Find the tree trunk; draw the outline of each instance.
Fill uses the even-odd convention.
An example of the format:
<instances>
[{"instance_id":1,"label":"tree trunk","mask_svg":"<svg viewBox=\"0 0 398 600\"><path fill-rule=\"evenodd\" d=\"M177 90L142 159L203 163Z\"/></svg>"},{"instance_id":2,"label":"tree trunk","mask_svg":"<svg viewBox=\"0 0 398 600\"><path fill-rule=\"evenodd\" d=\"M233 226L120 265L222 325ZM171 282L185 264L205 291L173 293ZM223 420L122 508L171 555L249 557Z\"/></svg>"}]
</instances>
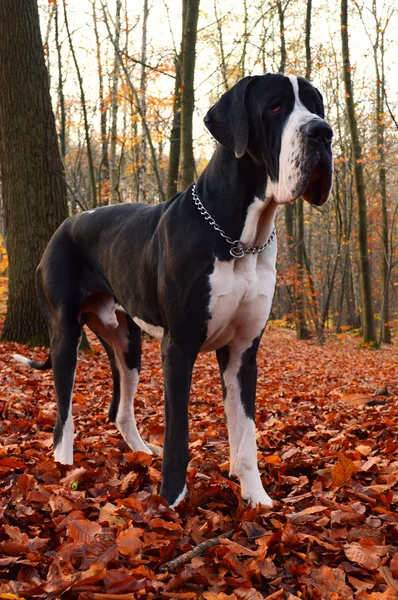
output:
<instances>
[{"instance_id":1,"label":"tree trunk","mask_svg":"<svg viewBox=\"0 0 398 600\"><path fill-rule=\"evenodd\" d=\"M376 334L374 318L371 270L369 258L367 234L367 209L362 159L362 150L355 113L355 107L353 95L349 49L347 7L348 0L341 0L341 32L342 42L343 72L345 88L346 106L354 158L354 168L358 213L358 233L360 276L362 311L362 322L363 338L365 342L376 342Z\"/></svg>"},{"instance_id":2,"label":"tree trunk","mask_svg":"<svg viewBox=\"0 0 398 600\"><path fill-rule=\"evenodd\" d=\"M295 247L296 275L297 282L296 295L296 331L297 339L307 339L311 336L307 326L305 315L305 244L304 215L304 200L300 197L296 202L295 212L296 211ZM306 51L306 73L307 79L310 79L311 73L311 50L310 43L311 21L311 14L312 0L307 0L306 26L305 29Z\"/></svg>"},{"instance_id":3,"label":"tree trunk","mask_svg":"<svg viewBox=\"0 0 398 600\"><path fill-rule=\"evenodd\" d=\"M141 66L140 89L140 101L143 120L146 119L147 115L146 94L147 82L145 63L146 65L147 45L147 26L149 10L148 4L148 0L143 0L144 4L143 9L143 14L141 54ZM140 147L139 188L139 201L143 202L147 202L146 180L147 176L147 139L143 126L142 128Z\"/></svg>"},{"instance_id":4,"label":"tree trunk","mask_svg":"<svg viewBox=\"0 0 398 600\"><path fill-rule=\"evenodd\" d=\"M1 0L0 5L0 76L2 83L0 87L0 157L9 261L9 290L8 309L3 331L3 339L34 345L44 345L48 340L47 331L38 306L35 290L35 269L52 234L67 215L66 192L62 166L58 147L54 116L52 109L40 30L37 0Z\"/></svg>"},{"instance_id":5,"label":"tree trunk","mask_svg":"<svg viewBox=\"0 0 398 600\"><path fill-rule=\"evenodd\" d=\"M389 239L389 230L387 200L387 186L385 136L384 98L385 94L384 44L384 29L378 27L379 24L376 19L377 33L377 43L381 35L380 49L381 59L381 64L379 68L377 52L378 44L374 47L374 55L376 75L376 121L377 143L379 158L379 165L378 169L379 177L379 185L381 201L382 223L382 254L381 258L382 264L382 280L383 290L379 341L386 343L391 343L392 339L390 326L389 293L390 266Z\"/></svg>"},{"instance_id":6,"label":"tree trunk","mask_svg":"<svg viewBox=\"0 0 398 600\"><path fill-rule=\"evenodd\" d=\"M224 44L222 30L222 19L219 17L217 5L217 0L214 0L214 9L215 17L217 25L217 29L219 41L220 55L220 70L222 78L224 91L229 91L228 73L225 54Z\"/></svg>"},{"instance_id":7,"label":"tree trunk","mask_svg":"<svg viewBox=\"0 0 398 600\"><path fill-rule=\"evenodd\" d=\"M180 110L181 102L181 62L182 56L181 53L175 59L175 86L173 104L173 121L170 139L167 191L167 198L170 198L177 192L178 186L179 156L180 156L181 129L181 114Z\"/></svg>"},{"instance_id":8,"label":"tree trunk","mask_svg":"<svg viewBox=\"0 0 398 600\"><path fill-rule=\"evenodd\" d=\"M296 312L296 331L297 339L307 339L311 336L307 326L305 315L305 279L304 274L305 262L304 258L305 254L304 227L304 212L303 199L299 198L296 202L296 217L295 240L295 256L296 278Z\"/></svg>"},{"instance_id":9,"label":"tree trunk","mask_svg":"<svg viewBox=\"0 0 398 600\"><path fill-rule=\"evenodd\" d=\"M110 152L110 203L115 204L119 203L119 179L118 166L116 158L117 134L118 97L119 73L119 60L120 26L121 0L116 0L115 34L114 41L114 47L115 51L114 56L114 65L112 75L111 108Z\"/></svg>"},{"instance_id":10,"label":"tree trunk","mask_svg":"<svg viewBox=\"0 0 398 600\"><path fill-rule=\"evenodd\" d=\"M186 17L183 27L182 79L181 108L181 178L182 188L184 189L192 183L195 177L195 166L193 150L193 134L194 88L194 81L196 50L197 28L199 9L199 0L182 0L186 6L185 13Z\"/></svg>"},{"instance_id":11,"label":"tree trunk","mask_svg":"<svg viewBox=\"0 0 398 600\"><path fill-rule=\"evenodd\" d=\"M285 35L284 14L285 10L282 6L281 0L277 0L277 5L279 21L280 41L280 63L279 72L284 73L286 69L286 65L287 55L286 48Z\"/></svg>"},{"instance_id":12,"label":"tree trunk","mask_svg":"<svg viewBox=\"0 0 398 600\"><path fill-rule=\"evenodd\" d=\"M109 168L108 145L107 118L108 111L105 100L104 91L104 80L101 53L101 45L98 27L98 20L96 10L96 0L92 2L94 31L96 42L96 53L99 87L100 122L101 140L101 161L99 166L98 183L98 199L100 205L106 204L109 197Z\"/></svg>"},{"instance_id":13,"label":"tree trunk","mask_svg":"<svg viewBox=\"0 0 398 600\"><path fill-rule=\"evenodd\" d=\"M76 71L80 92L83 116L85 137L89 167L89 176L92 195L92 206L97 207L97 198L96 183L94 165L90 136L86 100L83 85L83 81L81 73L74 48L70 31L66 7L66 0L63 0L64 16L66 31L72 56Z\"/></svg>"},{"instance_id":14,"label":"tree trunk","mask_svg":"<svg viewBox=\"0 0 398 600\"><path fill-rule=\"evenodd\" d=\"M311 28L312 6L312 0L307 0L306 22L305 37L306 59L306 77L309 81L311 79L312 71L311 42Z\"/></svg>"},{"instance_id":15,"label":"tree trunk","mask_svg":"<svg viewBox=\"0 0 398 600\"><path fill-rule=\"evenodd\" d=\"M60 112L59 117L60 132L59 136L60 142L60 148L62 159L64 162L66 154L66 123L65 100L63 86L62 58L61 51L61 44L59 38L59 6L56 6L55 15L55 39L57 55L58 71L58 99Z\"/></svg>"}]
</instances>

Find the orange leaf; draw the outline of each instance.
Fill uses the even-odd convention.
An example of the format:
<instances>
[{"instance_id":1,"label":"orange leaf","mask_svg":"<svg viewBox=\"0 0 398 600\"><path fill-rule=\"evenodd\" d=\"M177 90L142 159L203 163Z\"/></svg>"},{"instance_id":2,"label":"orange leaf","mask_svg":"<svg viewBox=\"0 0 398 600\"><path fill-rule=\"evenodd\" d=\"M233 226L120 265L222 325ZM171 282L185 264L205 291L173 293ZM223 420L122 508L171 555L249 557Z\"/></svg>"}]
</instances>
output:
<instances>
[{"instance_id":1,"label":"orange leaf","mask_svg":"<svg viewBox=\"0 0 398 600\"><path fill-rule=\"evenodd\" d=\"M278 466L280 466L282 462L281 458L277 455L276 455L272 454L274 455L269 455L264 457L263 459L266 464L272 464Z\"/></svg>"},{"instance_id":2,"label":"orange leaf","mask_svg":"<svg viewBox=\"0 0 398 600\"><path fill-rule=\"evenodd\" d=\"M333 468L331 472L332 481L337 487L341 487L348 484L351 479L351 477L355 470L355 466L353 462L348 458L341 454L339 454L337 464Z\"/></svg>"},{"instance_id":3,"label":"orange leaf","mask_svg":"<svg viewBox=\"0 0 398 600\"><path fill-rule=\"evenodd\" d=\"M102 526L87 519L79 519L70 522L68 526L69 533L72 539L77 543L89 543L94 539L95 535L99 534L102 530Z\"/></svg>"},{"instance_id":4,"label":"orange leaf","mask_svg":"<svg viewBox=\"0 0 398 600\"><path fill-rule=\"evenodd\" d=\"M356 393L352 394L347 394L341 398L344 402L352 406L360 406L366 404L373 399L373 396L372 396L368 394L361 394Z\"/></svg>"},{"instance_id":5,"label":"orange leaf","mask_svg":"<svg viewBox=\"0 0 398 600\"><path fill-rule=\"evenodd\" d=\"M130 557L135 557L140 552L143 542L140 538L140 536L144 530L135 527L131 527L121 532L117 537L117 543L119 551L123 554Z\"/></svg>"},{"instance_id":6,"label":"orange leaf","mask_svg":"<svg viewBox=\"0 0 398 600\"><path fill-rule=\"evenodd\" d=\"M380 566L381 562L381 558L387 551L387 547L383 546L376 546L373 540L369 538L364 538L359 543L353 542L345 547L344 551L347 557L350 561L358 563L362 567L369 570L377 570Z\"/></svg>"},{"instance_id":7,"label":"orange leaf","mask_svg":"<svg viewBox=\"0 0 398 600\"><path fill-rule=\"evenodd\" d=\"M181 531L182 527L178 523L166 521L160 518L155 518L151 520L151 525L153 529L158 528L166 529L168 530Z\"/></svg>"}]
</instances>

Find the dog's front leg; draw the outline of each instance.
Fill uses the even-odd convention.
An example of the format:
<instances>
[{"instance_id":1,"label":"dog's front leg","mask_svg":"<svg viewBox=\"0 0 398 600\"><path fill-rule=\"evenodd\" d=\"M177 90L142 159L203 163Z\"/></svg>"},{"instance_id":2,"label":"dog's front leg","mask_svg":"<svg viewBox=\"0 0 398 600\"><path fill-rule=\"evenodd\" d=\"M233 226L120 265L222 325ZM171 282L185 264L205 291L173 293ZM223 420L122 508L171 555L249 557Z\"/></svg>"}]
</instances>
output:
<instances>
[{"instance_id":1,"label":"dog's front leg","mask_svg":"<svg viewBox=\"0 0 398 600\"><path fill-rule=\"evenodd\" d=\"M191 349L173 342L169 336L164 336L162 343L162 360L164 379L165 411L165 433L162 472L162 483L160 491L160 495L166 499L171 506L176 506L184 497L186 493L186 471L189 459L188 440L188 407L192 370L196 355Z\"/></svg>"},{"instance_id":2,"label":"dog's front leg","mask_svg":"<svg viewBox=\"0 0 398 600\"><path fill-rule=\"evenodd\" d=\"M255 412L256 379L257 375L256 357L259 341L258 337L249 348L237 342L216 351L221 373L230 448L230 475L238 478L241 485L242 498L254 506L260 503L266 506L272 507L272 500L264 490L257 464L257 451L254 416Z\"/></svg>"}]
</instances>

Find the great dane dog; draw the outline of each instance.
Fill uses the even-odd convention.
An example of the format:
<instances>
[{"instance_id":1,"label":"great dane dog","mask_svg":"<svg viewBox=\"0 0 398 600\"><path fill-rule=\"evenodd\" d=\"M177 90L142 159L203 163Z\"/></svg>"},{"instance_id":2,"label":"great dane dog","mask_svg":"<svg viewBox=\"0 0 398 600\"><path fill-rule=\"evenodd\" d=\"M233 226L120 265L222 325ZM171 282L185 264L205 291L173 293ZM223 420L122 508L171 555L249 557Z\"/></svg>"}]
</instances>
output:
<instances>
[{"instance_id":1,"label":"great dane dog","mask_svg":"<svg viewBox=\"0 0 398 600\"><path fill-rule=\"evenodd\" d=\"M131 449L155 454L158 448L141 440L134 417L134 399L139 379L142 330L161 339L166 421L160 494L174 507L186 495L186 471L189 459L188 440L188 406L193 365L199 352L216 351L221 374L230 448L230 474L239 478L243 498L253 505L261 503L272 507L272 501L263 488L257 462L255 431L256 356L262 333L270 313L276 281L276 244L274 222L277 205L291 203L300 196L319 207L327 201L332 185L332 129L325 120L322 95L302 77L267 74L244 78L222 96L206 115L204 123L218 143L212 158L196 183L164 203L152 205L129 203L90 210L66 219L53 236L37 269L37 288L41 308L49 330L51 349L47 361L40 363L19 356L15 357L37 370L53 368L58 410L54 432L55 460L65 464L73 464L73 426L71 405L78 348L84 323L99 337L109 357L113 376L113 396L108 413Z\"/></svg>"}]
</instances>

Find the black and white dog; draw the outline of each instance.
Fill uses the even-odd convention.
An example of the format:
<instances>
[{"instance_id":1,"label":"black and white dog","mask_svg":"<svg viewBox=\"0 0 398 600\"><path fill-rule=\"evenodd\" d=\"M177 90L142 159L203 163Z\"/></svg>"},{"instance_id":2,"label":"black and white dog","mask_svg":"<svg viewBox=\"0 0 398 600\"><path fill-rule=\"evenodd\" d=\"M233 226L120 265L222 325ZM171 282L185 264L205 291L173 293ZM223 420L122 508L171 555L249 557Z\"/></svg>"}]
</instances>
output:
<instances>
[{"instance_id":1,"label":"black and white dog","mask_svg":"<svg viewBox=\"0 0 398 600\"><path fill-rule=\"evenodd\" d=\"M71 403L79 341L84 323L98 335L110 359L114 386L109 415L132 450L158 453L159 448L143 441L137 429L134 416L134 397L139 380L141 329L161 339L166 419L161 494L172 505L177 505L186 493L186 470L189 459L188 442L188 406L192 369L199 352L216 351L221 373L230 447L230 473L240 480L242 497L251 503L272 506L272 501L263 488L257 464L255 425L256 356L261 336L270 313L276 281L276 247L274 220L277 205L289 203L301 196L313 204L322 205L328 198L332 183L331 127L325 122L322 95L307 81L299 77L268 74L243 78L209 110L204 120L206 127L219 143L208 165L195 185L156 206L130 203L90 210L68 218L53 235L37 270L37 287L41 309L49 329L51 349L48 359L42 364L17 355L17 359L37 369L53 368L58 407L54 436L55 460L65 464L73 464L73 427Z\"/></svg>"}]
</instances>

